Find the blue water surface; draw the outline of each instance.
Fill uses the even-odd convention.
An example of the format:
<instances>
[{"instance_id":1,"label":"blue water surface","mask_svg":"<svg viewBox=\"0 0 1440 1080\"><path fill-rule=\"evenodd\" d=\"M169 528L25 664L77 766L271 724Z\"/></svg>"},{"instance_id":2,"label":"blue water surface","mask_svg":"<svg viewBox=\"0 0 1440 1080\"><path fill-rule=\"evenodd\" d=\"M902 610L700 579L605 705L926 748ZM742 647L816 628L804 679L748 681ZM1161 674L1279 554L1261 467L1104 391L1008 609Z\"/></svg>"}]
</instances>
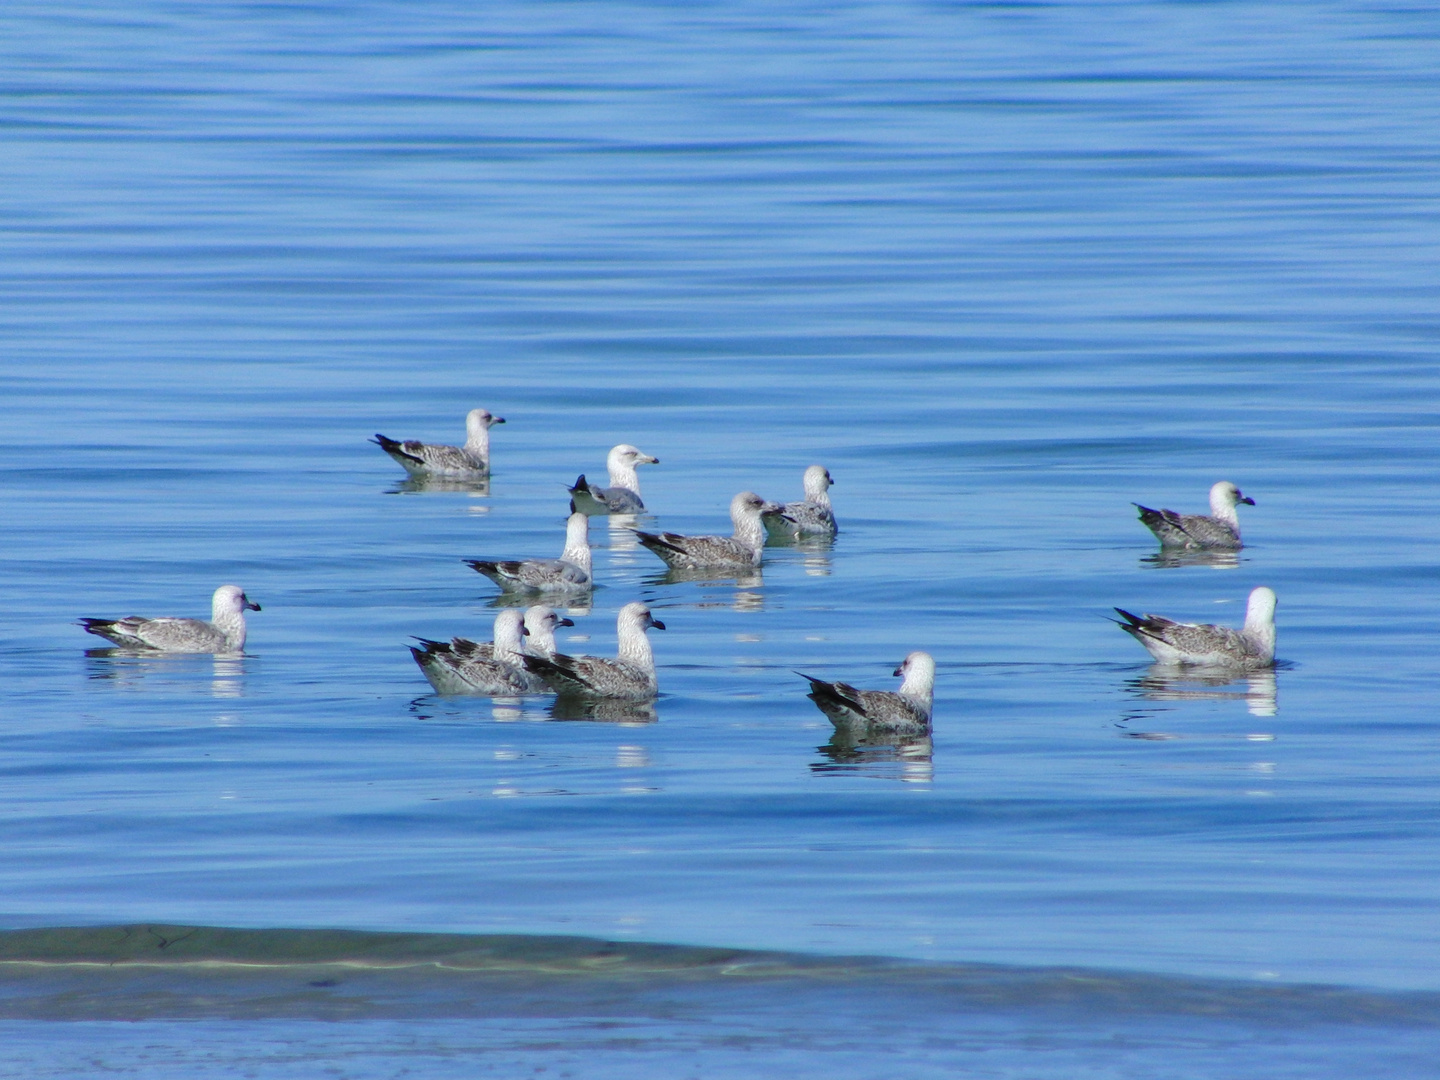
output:
<instances>
[{"instance_id":1,"label":"blue water surface","mask_svg":"<svg viewBox=\"0 0 1440 1080\"><path fill-rule=\"evenodd\" d=\"M1409 990L1440 990L1440 726L1437 715L1440 230L1440 17L1431 7L1353 3L408 3L188 4L9 5L0 16L0 487L6 539L0 586L0 921L11 927L159 920L241 926L534 933ZM834 544L773 548L758 579L672 580L625 529L594 520L598 589L559 642L566 652L612 651L616 610L643 598L670 629L653 635L663 693L653 723L558 722L546 697L511 703L434 696L404 647L410 635L487 637L498 600L463 557L559 554L569 485L623 441L661 458L641 474L652 528L722 533L734 492L797 499L805 465L828 465L841 532ZM1223 685L1166 677L1105 618L1112 606L1235 625L1257 584L1277 590L1280 670ZM939 660L933 748L838 748L795 670L879 689L915 647ZM205 613L211 590L231 581L261 603L243 659L93 657L77 617ZM458 442L474 406L501 414L489 491L412 491L371 434ZM1245 550L1233 561L1166 566L1130 502L1197 512L1219 478L1243 487ZM996 1066L1064 1076L1105 1053L1100 1015L1091 1058L1054 1060L999 1039Z\"/></svg>"}]
</instances>

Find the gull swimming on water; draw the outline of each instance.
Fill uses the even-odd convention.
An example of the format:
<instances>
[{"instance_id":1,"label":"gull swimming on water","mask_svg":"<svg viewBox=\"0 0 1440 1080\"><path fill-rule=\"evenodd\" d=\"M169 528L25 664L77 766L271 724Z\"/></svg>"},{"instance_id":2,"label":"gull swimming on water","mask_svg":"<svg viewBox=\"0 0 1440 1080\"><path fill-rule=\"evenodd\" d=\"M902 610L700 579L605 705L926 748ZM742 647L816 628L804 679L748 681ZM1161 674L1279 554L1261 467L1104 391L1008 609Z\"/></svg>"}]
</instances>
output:
<instances>
[{"instance_id":1,"label":"gull swimming on water","mask_svg":"<svg viewBox=\"0 0 1440 1080\"><path fill-rule=\"evenodd\" d=\"M527 671L541 678L557 693L589 697L644 701L652 698L659 692L652 650L646 632L648 628L665 630L665 624L654 619L648 606L640 602L630 602L621 609L617 618L618 656L614 659L591 656L571 656L558 653L549 658L530 656L522 658Z\"/></svg>"},{"instance_id":2,"label":"gull swimming on water","mask_svg":"<svg viewBox=\"0 0 1440 1080\"><path fill-rule=\"evenodd\" d=\"M711 536L688 536L667 532L656 534L635 530L638 541L673 568L683 569L728 568L751 568L761 564L766 534L760 518L763 513L782 509L776 504L770 503L749 491L739 493L731 500L730 513L734 528L733 537Z\"/></svg>"},{"instance_id":3,"label":"gull swimming on water","mask_svg":"<svg viewBox=\"0 0 1440 1080\"><path fill-rule=\"evenodd\" d=\"M251 602L239 586L223 585L213 593L211 621L172 617L148 618L132 616L117 620L84 617L78 623L88 632L106 638L120 647L179 653L237 653L243 651L246 638L245 609L260 611L260 605Z\"/></svg>"},{"instance_id":4,"label":"gull swimming on water","mask_svg":"<svg viewBox=\"0 0 1440 1080\"><path fill-rule=\"evenodd\" d=\"M823 465L811 465L805 471L803 479L804 501L786 503L777 510L763 513L764 523L768 531L784 536L820 535L833 536L838 532L827 489L835 483Z\"/></svg>"},{"instance_id":5,"label":"gull swimming on water","mask_svg":"<svg viewBox=\"0 0 1440 1080\"><path fill-rule=\"evenodd\" d=\"M523 614L517 608L506 608L498 613L494 623L492 643L477 643L460 637L448 643L420 639L421 647L410 646L414 659L434 689L443 694L513 695L546 692L545 683L522 668L522 643L528 632L526 620L530 612ZM553 625L574 625L568 619L558 620L550 627L549 640L553 650ZM556 614L548 608L538 609L549 613L552 617ZM545 620L536 615L537 625Z\"/></svg>"},{"instance_id":6,"label":"gull swimming on water","mask_svg":"<svg viewBox=\"0 0 1440 1080\"><path fill-rule=\"evenodd\" d=\"M598 516L614 514L638 514L644 512L636 466L642 464L659 464L658 458L644 453L631 444L619 444L612 448L607 457L609 487L602 488L589 485L584 474L579 476L574 486L569 489L573 505L576 510L587 515Z\"/></svg>"},{"instance_id":7,"label":"gull swimming on water","mask_svg":"<svg viewBox=\"0 0 1440 1080\"><path fill-rule=\"evenodd\" d=\"M487 475L490 470L489 427L505 423L504 418L493 416L484 408L476 408L467 413L466 424L467 439L463 447L424 443L417 440L396 441L378 433L372 441L378 445L413 476L473 477Z\"/></svg>"},{"instance_id":8,"label":"gull swimming on water","mask_svg":"<svg viewBox=\"0 0 1440 1080\"><path fill-rule=\"evenodd\" d=\"M1193 665L1249 670L1272 667L1274 663L1276 632L1274 617L1277 596L1271 589L1262 586L1254 589L1249 596L1244 626L1239 630L1211 624L1180 623L1147 613L1139 617L1120 608L1115 609L1126 621L1117 625L1137 640L1159 663Z\"/></svg>"},{"instance_id":9,"label":"gull swimming on water","mask_svg":"<svg viewBox=\"0 0 1440 1080\"><path fill-rule=\"evenodd\" d=\"M1211 515L1182 514L1167 509L1155 510L1136 503L1141 521L1154 533L1164 547L1218 550L1237 550L1241 548L1240 527L1236 508L1239 503L1255 506L1254 500L1243 495L1236 485L1228 481L1220 481L1212 486L1209 496Z\"/></svg>"},{"instance_id":10,"label":"gull swimming on water","mask_svg":"<svg viewBox=\"0 0 1440 1080\"><path fill-rule=\"evenodd\" d=\"M843 682L829 682L797 672L812 684L808 696L830 719L837 729L879 729L910 733L928 731L931 720L936 664L929 653L914 650L893 673L904 677L899 692L860 690Z\"/></svg>"},{"instance_id":11,"label":"gull swimming on water","mask_svg":"<svg viewBox=\"0 0 1440 1080\"><path fill-rule=\"evenodd\" d=\"M504 561L490 560L464 560L475 570L490 578L504 590L539 592L575 592L592 588L592 555L588 540L588 518L583 513L575 512L568 517L565 547L560 558Z\"/></svg>"}]
</instances>

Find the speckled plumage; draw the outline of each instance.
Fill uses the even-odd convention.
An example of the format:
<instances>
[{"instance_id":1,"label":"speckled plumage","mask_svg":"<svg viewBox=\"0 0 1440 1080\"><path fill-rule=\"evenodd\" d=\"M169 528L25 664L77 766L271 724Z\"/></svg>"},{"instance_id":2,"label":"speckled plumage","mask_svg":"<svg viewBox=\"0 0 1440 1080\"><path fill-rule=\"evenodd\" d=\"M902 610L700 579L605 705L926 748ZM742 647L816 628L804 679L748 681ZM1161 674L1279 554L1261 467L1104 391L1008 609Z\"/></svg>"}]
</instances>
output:
<instances>
[{"instance_id":1,"label":"speckled plumage","mask_svg":"<svg viewBox=\"0 0 1440 1080\"><path fill-rule=\"evenodd\" d=\"M475 694L502 696L547 692L545 683L522 667L522 642L528 634L528 612L523 615L518 609L508 608L498 613L494 625L493 643L478 643L460 637L448 643L420 639L421 647L411 647L412 656L435 690L443 694ZM569 620L557 620L555 625L572 625ZM553 625L548 639L553 650ZM553 610L539 608L554 617ZM537 615L537 623L544 620Z\"/></svg>"},{"instance_id":2,"label":"speckled plumage","mask_svg":"<svg viewBox=\"0 0 1440 1080\"><path fill-rule=\"evenodd\" d=\"M648 607L639 601L623 606L617 617L618 654L616 658L556 654L551 658L525 656L523 663L528 671L542 679L557 693L635 701L649 700L658 693L658 685L652 651L646 632L648 628L665 629L665 624L654 619Z\"/></svg>"},{"instance_id":3,"label":"speckled plumage","mask_svg":"<svg viewBox=\"0 0 1440 1080\"><path fill-rule=\"evenodd\" d=\"M767 531L776 536L834 536L838 530L828 492L834 482L826 468L820 465L812 465L806 469L803 479L804 497L802 501L786 503L774 510L765 512L762 516Z\"/></svg>"},{"instance_id":4,"label":"speckled plumage","mask_svg":"<svg viewBox=\"0 0 1440 1080\"><path fill-rule=\"evenodd\" d=\"M1125 621L1117 624L1144 646L1156 661L1168 664L1220 667L1238 670L1250 670L1273 667L1276 637L1274 618L1276 598L1272 590L1263 586L1253 590L1248 601L1245 625L1239 630L1217 625L1180 623L1148 613L1138 616L1119 608L1115 609Z\"/></svg>"},{"instance_id":5,"label":"speckled plumage","mask_svg":"<svg viewBox=\"0 0 1440 1080\"><path fill-rule=\"evenodd\" d=\"M473 409L466 415L467 439L462 447L440 444L429 444L416 440L395 440L378 433L372 441L379 446L414 477L476 477L488 475L490 468L489 429L492 425L505 423L504 418L492 416L486 409Z\"/></svg>"},{"instance_id":6,"label":"speckled plumage","mask_svg":"<svg viewBox=\"0 0 1440 1080\"><path fill-rule=\"evenodd\" d=\"M212 620L171 617L151 618L132 616L117 620L94 618L82 618L79 624L88 632L106 638L122 648L179 653L237 653L243 651L247 634L244 610L261 610L259 605L250 601L239 586L225 585L218 588L212 596Z\"/></svg>"},{"instance_id":7,"label":"speckled plumage","mask_svg":"<svg viewBox=\"0 0 1440 1080\"><path fill-rule=\"evenodd\" d=\"M557 593L582 591L592 588L592 554L588 542L588 517L576 511L568 518L566 543L560 559L504 560L465 560L468 565L508 591Z\"/></svg>"},{"instance_id":8,"label":"speckled plumage","mask_svg":"<svg viewBox=\"0 0 1440 1080\"><path fill-rule=\"evenodd\" d=\"M1157 510L1135 503L1141 520L1155 535L1163 547L1211 550L1239 550L1242 546L1237 509L1239 502L1254 506L1254 500L1243 495L1232 482L1221 481L1212 486L1210 493L1211 514L1181 514L1167 509Z\"/></svg>"},{"instance_id":9,"label":"speckled plumage","mask_svg":"<svg viewBox=\"0 0 1440 1080\"><path fill-rule=\"evenodd\" d=\"M761 563L766 535L760 518L763 512L780 509L752 492L741 492L732 499L730 511L734 529L733 537L711 536L688 536L667 532L656 534L636 530L636 536L640 543L672 567L684 569L731 568L751 568Z\"/></svg>"},{"instance_id":10,"label":"speckled plumage","mask_svg":"<svg viewBox=\"0 0 1440 1080\"><path fill-rule=\"evenodd\" d=\"M910 733L928 731L931 721L935 667L934 660L928 653L916 651L909 654L893 674L904 677L899 692L860 690L844 682L830 682L797 672L812 684L808 696L839 729L883 730Z\"/></svg>"},{"instance_id":11,"label":"speckled plumage","mask_svg":"<svg viewBox=\"0 0 1440 1080\"><path fill-rule=\"evenodd\" d=\"M660 459L644 453L631 444L619 444L612 448L607 456L608 487L596 487L588 483L584 474L579 475L574 486L569 489L574 509L589 516L636 514L643 513L645 509L640 493L640 486L636 466L643 464L658 464Z\"/></svg>"}]
</instances>

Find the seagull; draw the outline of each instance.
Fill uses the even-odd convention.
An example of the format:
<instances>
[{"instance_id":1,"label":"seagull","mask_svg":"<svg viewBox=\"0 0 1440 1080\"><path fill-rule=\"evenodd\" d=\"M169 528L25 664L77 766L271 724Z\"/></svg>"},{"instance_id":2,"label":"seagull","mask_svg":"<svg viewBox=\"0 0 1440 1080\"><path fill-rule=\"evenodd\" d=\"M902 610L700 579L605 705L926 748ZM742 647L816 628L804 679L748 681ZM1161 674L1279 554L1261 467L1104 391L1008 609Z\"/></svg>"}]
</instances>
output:
<instances>
[{"instance_id":1,"label":"seagull","mask_svg":"<svg viewBox=\"0 0 1440 1080\"><path fill-rule=\"evenodd\" d=\"M636 466L642 464L658 464L660 459L644 453L631 444L619 444L612 448L607 457L607 467L609 475L609 488L589 486L583 473L579 476L574 486L569 489L575 509L587 515L596 516L643 513L645 509L641 496Z\"/></svg>"},{"instance_id":2,"label":"seagull","mask_svg":"<svg viewBox=\"0 0 1440 1080\"><path fill-rule=\"evenodd\" d=\"M929 731L932 713L935 663L931 655L921 650L909 653L893 674L904 677L899 692L860 690L843 682L829 682L797 672L812 684L808 696L830 719L838 730L865 729L915 733Z\"/></svg>"},{"instance_id":3,"label":"seagull","mask_svg":"<svg viewBox=\"0 0 1440 1080\"><path fill-rule=\"evenodd\" d=\"M761 520L762 513L781 510L777 504L767 502L753 492L741 492L732 499L730 512L735 531L732 537L710 536L688 536L667 532L656 534L635 530L639 542L672 567L682 569L727 568L751 568L760 565L766 536Z\"/></svg>"},{"instance_id":4,"label":"seagull","mask_svg":"<svg viewBox=\"0 0 1440 1080\"><path fill-rule=\"evenodd\" d=\"M647 702L659 692L652 650L646 632L648 628L664 630L666 624L654 619L648 606L640 602L631 602L622 607L617 618L618 656L614 659L591 656L571 656L558 653L549 658L530 656L522 658L527 671L539 677L559 694Z\"/></svg>"},{"instance_id":5,"label":"seagull","mask_svg":"<svg viewBox=\"0 0 1440 1080\"><path fill-rule=\"evenodd\" d=\"M1274 618L1276 595L1271 589L1262 586L1254 589L1249 596L1244 627L1238 630L1211 624L1178 623L1165 618L1149 614L1138 616L1119 608L1114 609L1127 621L1116 624L1137 640L1160 663L1176 665L1183 664L1249 670L1273 667L1276 633Z\"/></svg>"},{"instance_id":6,"label":"seagull","mask_svg":"<svg viewBox=\"0 0 1440 1080\"><path fill-rule=\"evenodd\" d=\"M1211 515L1181 514L1167 509L1155 510L1136 503L1141 521L1156 535L1163 547L1220 550L1239 550L1242 546L1239 522L1236 510L1237 504L1255 505L1254 500L1243 495L1236 485L1228 481L1220 481L1212 486L1209 496Z\"/></svg>"},{"instance_id":7,"label":"seagull","mask_svg":"<svg viewBox=\"0 0 1440 1080\"><path fill-rule=\"evenodd\" d=\"M763 518L767 531L783 536L797 536L808 535L833 536L838 532L827 489L835 483L827 470L823 465L812 465L806 469L803 477L804 501L786 503L777 510L764 513Z\"/></svg>"},{"instance_id":8,"label":"seagull","mask_svg":"<svg viewBox=\"0 0 1440 1080\"><path fill-rule=\"evenodd\" d=\"M150 618L131 616L117 620L84 617L78 623L88 632L103 637L122 647L176 653L238 653L243 651L246 638L245 610L261 611L260 605L250 601L239 586L223 585L213 593L211 620L170 617Z\"/></svg>"},{"instance_id":9,"label":"seagull","mask_svg":"<svg viewBox=\"0 0 1440 1080\"><path fill-rule=\"evenodd\" d=\"M417 440L396 441L378 433L372 441L379 446L413 476L475 477L488 475L490 470L489 427L505 423L504 418L493 416L484 408L476 408L467 413L466 424L467 438L463 447L424 443Z\"/></svg>"},{"instance_id":10,"label":"seagull","mask_svg":"<svg viewBox=\"0 0 1440 1080\"><path fill-rule=\"evenodd\" d=\"M434 689L441 694L479 694L504 696L548 692L545 683L522 668L522 642L528 631L525 622L528 612L523 614L517 608L505 608L496 615L493 631L493 643L483 644L460 638L444 643L421 638L421 647L410 646L413 657ZM572 624L567 618L556 625ZM553 627L549 637L553 649Z\"/></svg>"},{"instance_id":11,"label":"seagull","mask_svg":"<svg viewBox=\"0 0 1440 1080\"><path fill-rule=\"evenodd\" d=\"M591 550L588 543L588 519L584 513L572 512L567 521L566 543L560 558L506 561L486 560L464 560L476 571L490 578L504 590L526 592L575 592L589 589L593 586Z\"/></svg>"}]
</instances>

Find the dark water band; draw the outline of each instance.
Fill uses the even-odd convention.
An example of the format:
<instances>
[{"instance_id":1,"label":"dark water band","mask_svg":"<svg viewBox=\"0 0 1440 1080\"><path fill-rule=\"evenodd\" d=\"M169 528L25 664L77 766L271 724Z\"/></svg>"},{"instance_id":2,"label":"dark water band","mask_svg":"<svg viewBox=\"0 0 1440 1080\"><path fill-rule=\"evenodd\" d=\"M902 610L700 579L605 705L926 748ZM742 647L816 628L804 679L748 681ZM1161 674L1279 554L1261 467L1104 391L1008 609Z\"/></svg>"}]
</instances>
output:
<instances>
[{"instance_id":1,"label":"dark water band","mask_svg":"<svg viewBox=\"0 0 1440 1080\"><path fill-rule=\"evenodd\" d=\"M1078 969L929 963L607 941L576 937L399 933L296 929L239 929L155 925L0 930L0 1019L276 1018L341 1020L394 1018L676 1016L739 1012L793 1016L799 1010L863 1010L872 1020L892 1011L897 1020L959 1012L1053 1013L1068 1016L1188 1017L1266 1025L1327 1024L1440 1027L1440 994L1372 992L1346 988L1179 978Z\"/></svg>"}]
</instances>

